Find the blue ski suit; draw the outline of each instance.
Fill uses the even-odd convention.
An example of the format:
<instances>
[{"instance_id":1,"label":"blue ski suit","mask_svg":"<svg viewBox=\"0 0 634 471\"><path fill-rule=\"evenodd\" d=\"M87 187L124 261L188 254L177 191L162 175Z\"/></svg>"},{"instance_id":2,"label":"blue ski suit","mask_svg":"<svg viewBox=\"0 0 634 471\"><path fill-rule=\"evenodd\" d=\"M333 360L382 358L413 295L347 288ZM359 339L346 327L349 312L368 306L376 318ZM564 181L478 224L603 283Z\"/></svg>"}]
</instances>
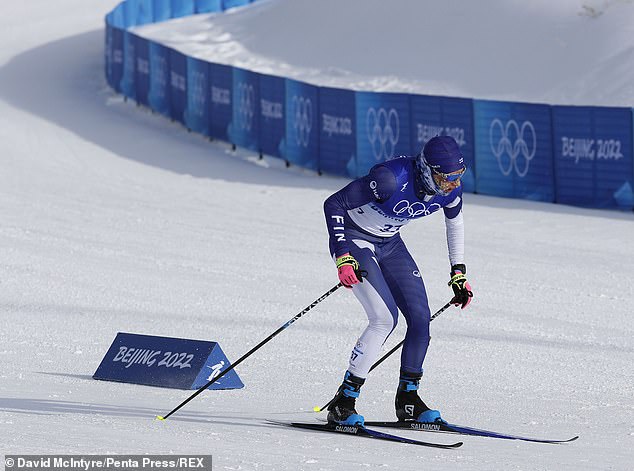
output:
<instances>
[{"instance_id":1,"label":"blue ski suit","mask_svg":"<svg viewBox=\"0 0 634 471\"><path fill-rule=\"evenodd\" d=\"M427 216L443 208L450 264L464 263L464 229L462 211L462 186L458 187L445 196L425 194L419 179L414 157L400 157L374 166L367 175L352 182L329 197L323 205L329 234L330 253L334 259L348 252L358 261L361 270L368 272L361 283L353 285L352 290L366 312L369 323L352 350L348 370L355 376L366 378L370 368L378 357L382 346L397 324L399 308L406 320L407 329L401 357L401 370L410 373L422 373L424 360L429 344L430 311L424 282L420 271L405 245L399 233L400 228L412 220Z\"/></svg>"}]
</instances>

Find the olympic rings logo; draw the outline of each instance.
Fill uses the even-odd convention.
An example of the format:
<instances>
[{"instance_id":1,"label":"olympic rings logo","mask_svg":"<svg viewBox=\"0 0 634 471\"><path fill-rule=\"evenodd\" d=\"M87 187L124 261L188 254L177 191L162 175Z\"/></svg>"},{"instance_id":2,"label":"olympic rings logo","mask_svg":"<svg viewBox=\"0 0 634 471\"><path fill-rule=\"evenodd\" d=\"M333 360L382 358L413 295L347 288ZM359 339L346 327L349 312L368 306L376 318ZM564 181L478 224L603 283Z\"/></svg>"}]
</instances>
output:
<instances>
[{"instance_id":1,"label":"olympic rings logo","mask_svg":"<svg viewBox=\"0 0 634 471\"><path fill-rule=\"evenodd\" d=\"M167 86L167 63L166 58L158 54L153 54L154 63L156 64L155 68L156 74L151 75L155 78L155 82L158 86L158 90L153 90L157 97L161 98L165 97L165 90Z\"/></svg>"},{"instance_id":2,"label":"olympic rings logo","mask_svg":"<svg viewBox=\"0 0 634 471\"><path fill-rule=\"evenodd\" d=\"M418 202L411 203L407 200L401 200L394 206L393 211L396 215L400 215L407 212L407 216L411 218L416 217L422 215L426 216L437 210L441 208L440 204L432 203L428 208L424 203Z\"/></svg>"},{"instance_id":3,"label":"olympic rings logo","mask_svg":"<svg viewBox=\"0 0 634 471\"><path fill-rule=\"evenodd\" d=\"M537 147L536 134L533 124L529 121L524 121L520 127L515 120L509 120L504 127L501 120L496 118L491 123L489 131L491 149L497 160L501 172L504 176L508 176L514 168L518 177L524 177L528 172L530 162L535 156Z\"/></svg>"},{"instance_id":4,"label":"olympic rings logo","mask_svg":"<svg viewBox=\"0 0 634 471\"><path fill-rule=\"evenodd\" d=\"M238 86L238 109L237 109L240 126L248 131L251 131L254 114L254 104L255 98L253 85L242 82Z\"/></svg>"},{"instance_id":5,"label":"olympic rings logo","mask_svg":"<svg viewBox=\"0 0 634 471\"><path fill-rule=\"evenodd\" d=\"M193 113L198 116L203 116L206 103L205 88L205 77L203 73L196 71L192 72L192 78L191 97Z\"/></svg>"},{"instance_id":6,"label":"olympic rings logo","mask_svg":"<svg viewBox=\"0 0 634 471\"><path fill-rule=\"evenodd\" d=\"M377 162L388 159L393 156L397 142L398 144L400 128L399 117L397 112L393 107L388 111L381 107L378 111L372 107L367 110L366 121L367 135L372 148L374 157Z\"/></svg>"},{"instance_id":7,"label":"olympic rings logo","mask_svg":"<svg viewBox=\"0 0 634 471\"><path fill-rule=\"evenodd\" d=\"M309 143L313 117L312 104L310 98L299 97L295 95L292 99L293 106L293 110L292 114L293 118L293 126L295 130L297 144L307 148Z\"/></svg>"}]
</instances>

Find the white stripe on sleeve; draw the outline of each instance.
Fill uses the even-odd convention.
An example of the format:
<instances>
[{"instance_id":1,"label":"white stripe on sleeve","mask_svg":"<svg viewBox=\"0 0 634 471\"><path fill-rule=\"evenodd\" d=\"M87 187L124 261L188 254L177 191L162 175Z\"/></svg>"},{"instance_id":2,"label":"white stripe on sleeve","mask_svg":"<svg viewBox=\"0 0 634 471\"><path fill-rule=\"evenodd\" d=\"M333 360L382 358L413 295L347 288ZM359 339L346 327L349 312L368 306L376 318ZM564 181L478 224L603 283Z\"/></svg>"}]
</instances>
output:
<instances>
[{"instance_id":1,"label":"white stripe on sleeve","mask_svg":"<svg viewBox=\"0 0 634 471\"><path fill-rule=\"evenodd\" d=\"M450 263L452 266L456 264L464 264L464 224L462 211L460 211L457 216L451 219L445 217L446 233L448 250Z\"/></svg>"}]
</instances>

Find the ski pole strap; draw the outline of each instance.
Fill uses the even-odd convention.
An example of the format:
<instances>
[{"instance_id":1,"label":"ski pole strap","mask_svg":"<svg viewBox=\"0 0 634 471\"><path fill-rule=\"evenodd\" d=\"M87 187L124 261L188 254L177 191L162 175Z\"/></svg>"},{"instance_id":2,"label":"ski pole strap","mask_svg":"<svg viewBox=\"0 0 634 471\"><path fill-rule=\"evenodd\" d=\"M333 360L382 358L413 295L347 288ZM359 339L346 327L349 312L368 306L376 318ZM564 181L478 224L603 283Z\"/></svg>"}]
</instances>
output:
<instances>
[{"instance_id":1,"label":"ski pole strap","mask_svg":"<svg viewBox=\"0 0 634 471\"><path fill-rule=\"evenodd\" d=\"M359 265L355 258L348 254L338 257L336 260L336 267L339 268L345 265L351 265L356 272L359 268Z\"/></svg>"},{"instance_id":2,"label":"ski pole strap","mask_svg":"<svg viewBox=\"0 0 634 471\"><path fill-rule=\"evenodd\" d=\"M465 280L466 282L466 275L463 274L459 272L458 272L453 275L448 283L448 286L455 285L461 286L461 281L463 284Z\"/></svg>"}]
</instances>

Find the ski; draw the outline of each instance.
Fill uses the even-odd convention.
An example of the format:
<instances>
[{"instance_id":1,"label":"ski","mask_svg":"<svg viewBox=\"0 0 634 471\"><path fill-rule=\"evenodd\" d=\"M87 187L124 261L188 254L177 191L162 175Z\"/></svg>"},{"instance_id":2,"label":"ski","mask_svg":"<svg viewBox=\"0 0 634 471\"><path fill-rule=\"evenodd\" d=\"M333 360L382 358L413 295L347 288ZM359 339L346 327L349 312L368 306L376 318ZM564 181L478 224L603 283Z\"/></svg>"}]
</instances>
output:
<instances>
[{"instance_id":1,"label":"ski","mask_svg":"<svg viewBox=\"0 0 634 471\"><path fill-rule=\"evenodd\" d=\"M457 448L463 445L463 441L450 444L443 444L416 440L390 434L368 428L364 426L355 425L323 424L317 423L289 422L269 420L267 422L277 425L304 429L316 431L346 434L356 436L395 442L436 448L447 449Z\"/></svg>"},{"instance_id":2,"label":"ski","mask_svg":"<svg viewBox=\"0 0 634 471\"><path fill-rule=\"evenodd\" d=\"M365 421L366 426L375 427L397 428L399 429L416 430L432 432L442 432L502 439L528 441L526 442L547 443L554 444L571 442L578 439L579 435L568 439L557 440L534 438L503 433L469 427L448 423L423 423L411 421Z\"/></svg>"}]
</instances>

